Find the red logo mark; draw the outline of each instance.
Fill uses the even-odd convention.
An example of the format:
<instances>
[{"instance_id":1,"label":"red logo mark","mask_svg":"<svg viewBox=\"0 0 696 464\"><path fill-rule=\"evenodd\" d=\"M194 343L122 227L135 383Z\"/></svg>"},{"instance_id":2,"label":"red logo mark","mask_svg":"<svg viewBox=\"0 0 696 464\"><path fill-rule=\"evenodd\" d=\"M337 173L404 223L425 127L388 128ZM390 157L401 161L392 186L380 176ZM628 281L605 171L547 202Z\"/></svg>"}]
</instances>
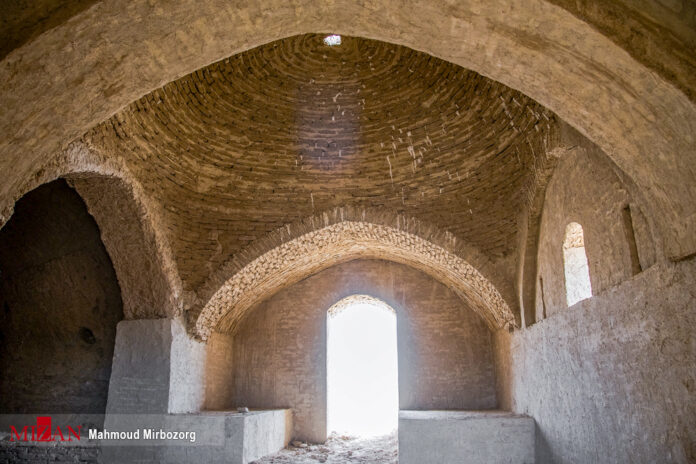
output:
<instances>
[{"instance_id":1,"label":"red logo mark","mask_svg":"<svg viewBox=\"0 0 696 464\"><path fill-rule=\"evenodd\" d=\"M72 426L67 426L67 434L64 434L59 425L52 429L52 418L49 416L39 416L37 419L37 424L32 426L24 426L19 433L14 426L10 426L11 432L10 441L33 441L42 442L65 441L73 441L73 438L80 440L81 426L77 426L77 432Z\"/></svg>"}]
</instances>

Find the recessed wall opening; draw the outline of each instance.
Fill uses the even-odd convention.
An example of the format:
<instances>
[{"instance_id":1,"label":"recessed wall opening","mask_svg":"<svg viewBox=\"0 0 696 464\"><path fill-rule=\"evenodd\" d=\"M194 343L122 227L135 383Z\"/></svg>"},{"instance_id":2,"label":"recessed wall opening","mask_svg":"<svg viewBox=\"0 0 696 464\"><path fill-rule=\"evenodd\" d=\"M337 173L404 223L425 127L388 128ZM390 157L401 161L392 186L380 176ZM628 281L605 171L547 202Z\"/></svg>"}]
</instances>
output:
<instances>
[{"instance_id":1,"label":"recessed wall opening","mask_svg":"<svg viewBox=\"0 0 696 464\"><path fill-rule=\"evenodd\" d=\"M106 407L117 323L124 317L119 284L109 256L101 240L99 229L82 199L64 180L60 179L43 185L28 193L16 203L14 214L0 232L0 414L104 414Z\"/></svg>"},{"instance_id":2,"label":"recessed wall opening","mask_svg":"<svg viewBox=\"0 0 696 464\"><path fill-rule=\"evenodd\" d=\"M569 307L582 300L592 296L592 291L590 279L589 268L585 247L583 230L580 224L573 222L566 227L565 237L563 245L564 267L567 303Z\"/></svg>"},{"instance_id":3,"label":"recessed wall opening","mask_svg":"<svg viewBox=\"0 0 696 464\"><path fill-rule=\"evenodd\" d=\"M341 300L330 308L327 315L327 431L359 437L386 435L396 430L398 422L399 399L398 394L398 368L396 314L390 306L378 299L362 295L356 295Z\"/></svg>"},{"instance_id":4,"label":"recessed wall opening","mask_svg":"<svg viewBox=\"0 0 696 464\"><path fill-rule=\"evenodd\" d=\"M625 235L629 250L629 254L631 262L631 269L633 276L641 272L642 272L642 266L640 260L633 222L632 214L630 206L626 205L622 211L622 216Z\"/></svg>"}]
</instances>

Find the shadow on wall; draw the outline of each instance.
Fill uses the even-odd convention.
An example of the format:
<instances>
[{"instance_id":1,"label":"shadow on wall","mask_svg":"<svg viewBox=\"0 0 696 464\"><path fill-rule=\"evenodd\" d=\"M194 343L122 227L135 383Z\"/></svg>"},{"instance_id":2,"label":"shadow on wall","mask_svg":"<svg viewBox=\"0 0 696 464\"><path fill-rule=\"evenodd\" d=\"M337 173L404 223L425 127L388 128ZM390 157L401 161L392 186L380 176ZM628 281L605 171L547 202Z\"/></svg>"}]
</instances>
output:
<instances>
[{"instance_id":1,"label":"shadow on wall","mask_svg":"<svg viewBox=\"0 0 696 464\"><path fill-rule=\"evenodd\" d=\"M659 253L650 220L644 214L639 195L602 151L590 144L570 152L562 158L553 174L546 191L540 229L537 265L536 320L540 321L581 301L616 286L655 264Z\"/></svg>"},{"instance_id":2,"label":"shadow on wall","mask_svg":"<svg viewBox=\"0 0 696 464\"><path fill-rule=\"evenodd\" d=\"M117 323L123 316L120 288L110 259L101 241L98 227L79 195L62 179L44 185L30 192L17 202L14 214L0 233L0 413L68 413L101 414L105 411Z\"/></svg>"}]
</instances>

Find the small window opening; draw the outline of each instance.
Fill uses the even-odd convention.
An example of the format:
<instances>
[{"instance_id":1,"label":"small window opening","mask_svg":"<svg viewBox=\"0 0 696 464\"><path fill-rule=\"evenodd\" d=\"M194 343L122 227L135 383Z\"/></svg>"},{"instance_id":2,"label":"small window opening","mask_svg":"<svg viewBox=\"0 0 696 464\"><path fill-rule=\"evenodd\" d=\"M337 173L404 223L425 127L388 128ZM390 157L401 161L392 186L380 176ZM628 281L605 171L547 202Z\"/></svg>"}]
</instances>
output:
<instances>
[{"instance_id":1,"label":"small window opening","mask_svg":"<svg viewBox=\"0 0 696 464\"><path fill-rule=\"evenodd\" d=\"M359 437L382 436L393 432L398 426L398 372L396 314L392 308L380 300L364 295L355 295L337 302L327 312L327 431Z\"/></svg>"},{"instance_id":2,"label":"small window opening","mask_svg":"<svg viewBox=\"0 0 696 464\"><path fill-rule=\"evenodd\" d=\"M565 237L563 245L564 269L566 287L567 305L571 306L576 303L592 296L589 268L585 247L583 230L580 224L573 222L566 227Z\"/></svg>"},{"instance_id":3,"label":"small window opening","mask_svg":"<svg viewBox=\"0 0 696 464\"><path fill-rule=\"evenodd\" d=\"M326 46L336 46L341 45L341 36L339 35L327 35L323 40Z\"/></svg>"},{"instance_id":4,"label":"small window opening","mask_svg":"<svg viewBox=\"0 0 696 464\"><path fill-rule=\"evenodd\" d=\"M629 251L631 262L631 266L632 274L635 275L642 271L642 267L640 260L634 228L631 210L629 204L622 210L622 215L626 239L629 247Z\"/></svg>"}]
</instances>

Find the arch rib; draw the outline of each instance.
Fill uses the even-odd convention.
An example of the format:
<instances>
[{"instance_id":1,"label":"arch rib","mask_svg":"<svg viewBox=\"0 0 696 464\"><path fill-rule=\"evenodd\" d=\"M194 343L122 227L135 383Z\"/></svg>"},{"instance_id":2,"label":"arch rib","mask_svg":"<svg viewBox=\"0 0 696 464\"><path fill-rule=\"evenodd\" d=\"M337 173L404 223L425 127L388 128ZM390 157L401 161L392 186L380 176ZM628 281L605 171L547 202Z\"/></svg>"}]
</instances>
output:
<instances>
[{"instance_id":1,"label":"arch rib","mask_svg":"<svg viewBox=\"0 0 696 464\"><path fill-rule=\"evenodd\" d=\"M507 302L493 284L468 262L456 254L432 242L412 233L385 225L362 221L349 220L330 224L292 239L260 255L242 267L220 286L209 299L196 319L195 334L205 340L213 329L228 332L232 331L254 304L295 282L318 271L337 264L359 258L384 259L402 263L423 271L444 283L457 292L494 329L514 324L514 315Z\"/></svg>"}]
</instances>

